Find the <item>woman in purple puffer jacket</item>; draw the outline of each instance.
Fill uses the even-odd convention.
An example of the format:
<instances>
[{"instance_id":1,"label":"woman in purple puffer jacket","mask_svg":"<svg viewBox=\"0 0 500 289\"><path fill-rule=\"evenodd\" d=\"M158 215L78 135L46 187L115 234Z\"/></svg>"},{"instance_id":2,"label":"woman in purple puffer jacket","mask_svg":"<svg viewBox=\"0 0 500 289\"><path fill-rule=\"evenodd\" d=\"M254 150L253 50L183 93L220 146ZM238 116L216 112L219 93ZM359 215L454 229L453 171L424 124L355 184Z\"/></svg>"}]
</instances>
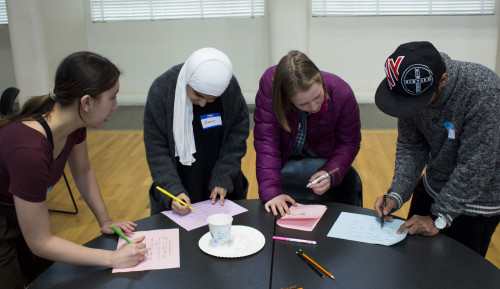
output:
<instances>
[{"instance_id":1,"label":"woman in purple puffer jacket","mask_svg":"<svg viewBox=\"0 0 500 289\"><path fill-rule=\"evenodd\" d=\"M294 200L284 192L281 186L281 170L290 158L327 158L326 163L311 177L310 182L324 174L338 168L334 175L310 186L311 193L321 195L328 192L331 187L340 184L345 174L349 169L360 148L361 139L359 109L353 92L348 84L336 75L319 70L313 62L302 52L292 51L281 59L278 65L268 68L261 77L256 98L254 140L256 159L257 180L259 185L259 195L269 213L272 209L273 215L289 213L287 202L296 205Z\"/></svg>"}]
</instances>

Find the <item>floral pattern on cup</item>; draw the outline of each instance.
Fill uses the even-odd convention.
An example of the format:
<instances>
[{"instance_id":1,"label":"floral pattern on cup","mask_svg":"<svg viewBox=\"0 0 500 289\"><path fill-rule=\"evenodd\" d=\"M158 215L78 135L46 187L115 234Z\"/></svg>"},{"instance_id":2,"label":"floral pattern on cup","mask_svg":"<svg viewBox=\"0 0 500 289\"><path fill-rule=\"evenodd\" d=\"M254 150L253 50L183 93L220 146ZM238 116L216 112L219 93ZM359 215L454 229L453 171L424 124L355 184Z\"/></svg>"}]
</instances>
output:
<instances>
[{"instance_id":1,"label":"floral pattern on cup","mask_svg":"<svg viewBox=\"0 0 500 289\"><path fill-rule=\"evenodd\" d=\"M210 215L207 219L208 224L210 233L212 240L212 245L215 247L224 247L229 245L229 243L232 221L233 220L232 216L225 214L213 214L215 215Z\"/></svg>"},{"instance_id":2,"label":"floral pattern on cup","mask_svg":"<svg viewBox=\"0 0 500 289\"><path fill-rule=\"evenodd\" d=\"M211 233L212 241L213 246L225 246L229 245L229 238L230 232L219 232L221 231L217 232L215 236Z\"/></svg>"}]
</instances>

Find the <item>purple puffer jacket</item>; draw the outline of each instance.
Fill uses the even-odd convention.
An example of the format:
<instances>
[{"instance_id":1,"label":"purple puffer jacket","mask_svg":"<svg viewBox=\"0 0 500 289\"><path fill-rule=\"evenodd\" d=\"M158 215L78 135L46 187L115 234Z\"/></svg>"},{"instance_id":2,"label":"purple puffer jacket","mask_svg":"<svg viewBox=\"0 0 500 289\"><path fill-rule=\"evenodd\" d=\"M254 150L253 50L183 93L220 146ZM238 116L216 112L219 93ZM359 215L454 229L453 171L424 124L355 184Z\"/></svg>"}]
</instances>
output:
<instances>
[{"instance_id":1,"label":"purple puffer jacket","mask_svg":"<svg viewBox=\"0 0 500 289\"><path fill-rule=\"evenodd\" d=\"M359 110L358 105L353 92L348 84L336 75L325 72L321 72L329 98L325 100L320 111L309 116L308 121L306 144L316 156L329 158L328 162L318 170L330 171L339 167L339 171L335 175L333 186L340 184L345 174L351 165L360 148L361 136ZM254 132L254 145L256 152L256 169L260 200L264 202L284 193L281 187L281 177L280 172L286 163L292 151L298 133L299 119L298 111L289 115L288 120L291 130L291 134L285 131L275 117L271 99L272 89L272 80L276 66L272 66L266 70L260 80L259 87L255 100L256 106L254 114L255 127Z\"/></svg>"}]
</instances>

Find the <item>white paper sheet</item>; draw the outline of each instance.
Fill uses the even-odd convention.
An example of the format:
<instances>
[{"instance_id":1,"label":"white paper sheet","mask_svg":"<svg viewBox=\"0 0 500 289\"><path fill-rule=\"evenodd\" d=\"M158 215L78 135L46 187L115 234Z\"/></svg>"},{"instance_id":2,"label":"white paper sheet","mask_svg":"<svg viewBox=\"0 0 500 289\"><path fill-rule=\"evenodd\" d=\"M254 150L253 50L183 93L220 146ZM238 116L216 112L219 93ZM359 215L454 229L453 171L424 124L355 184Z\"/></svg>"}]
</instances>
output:
<instances>
[{"instance_id":1,"label":"white paper sheet","mask_svg":"<svg viewBox=\"0 0 500 289\"><path fill-rule=\"evenodd\" d=\"M383 227L381 229L380 218L373 216L343 212L342 212L332 227L327 236L337 238L373 244L379 244L389 246L399 242L406 237L408 230L406 230L401 234L397 234L397 230L406 221L394 218L392 222L385 222Z\"/></svg>"}]
</instances>

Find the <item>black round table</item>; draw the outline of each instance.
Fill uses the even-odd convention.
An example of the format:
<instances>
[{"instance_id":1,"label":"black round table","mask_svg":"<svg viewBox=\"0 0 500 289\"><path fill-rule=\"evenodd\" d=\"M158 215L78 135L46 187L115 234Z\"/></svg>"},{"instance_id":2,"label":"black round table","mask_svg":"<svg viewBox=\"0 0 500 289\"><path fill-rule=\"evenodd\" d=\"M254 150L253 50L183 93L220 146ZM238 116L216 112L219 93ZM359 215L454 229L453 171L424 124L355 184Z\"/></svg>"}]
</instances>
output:
<instances>
[{"instance_id":1,"label":"black round table","mask_svg":"<svg viewBox=\"0 0 500 289\"><path fill-rule=\"evenodd\" d=\"M304 288L467 288L500 288L500 270L470 249L444 235L438 235L433 237L409 236L401 242L391 246L375 245L327 237L328 233L341 211L372 215L375 211L352 206L327 202L328 209L312 232L301 231L283 228L276 225L276 217L266 212L260 200L234 201L249 210L234 217L233 225L245 225L258 229L264 236L267 244L257 253L246 257L231 259L219 258L208 255L198 247L198 241L209 229L205 226L191 231L187 231L163 215L159 214L137 221L139 231L158 229L179 228L180 248L180 268L122 273L112 273L110 268L75 266L56 263L36 279L28 288L32 289L47 288L142 288L282 288L294 284ZM332 272L336 279L322 279L294 253L299 249L303 249L308 253L320 264ZM88 242L85 246L112 250L116 249L117 235L105 235ZM312 245L278 241L273 241L272 235L291 237L318 241L316 245Z\"/></svg>"},{"instance_id":2,"label":"black round table","mask_svg":"<svg viewBox=\"0 0 500 289\"><path fill-rule=\"evenodd\" d=\"M431 237L409 235L402 241L391 246L376 245L328 237L328 233L342 211L370 215L375 215L374 210L334 203L328 203L328 208L320 221L312 232L307 232L287 229L277 226L276 231L277 235L318 241L316 245L311 245L276 241L274 246L272 284L270 288L281 288L287 284L296 284L300 287L307 288L379 288L383 289L394 288L469 288L496 288L500 288L500 270L488 261L472 250L460 243L442 234ZM328 278L322 279L312 270L307 267L294 253L300 248L310 255L313 259L332 273L336 279L332 280Z\"/></svg>"}]
</instances>

